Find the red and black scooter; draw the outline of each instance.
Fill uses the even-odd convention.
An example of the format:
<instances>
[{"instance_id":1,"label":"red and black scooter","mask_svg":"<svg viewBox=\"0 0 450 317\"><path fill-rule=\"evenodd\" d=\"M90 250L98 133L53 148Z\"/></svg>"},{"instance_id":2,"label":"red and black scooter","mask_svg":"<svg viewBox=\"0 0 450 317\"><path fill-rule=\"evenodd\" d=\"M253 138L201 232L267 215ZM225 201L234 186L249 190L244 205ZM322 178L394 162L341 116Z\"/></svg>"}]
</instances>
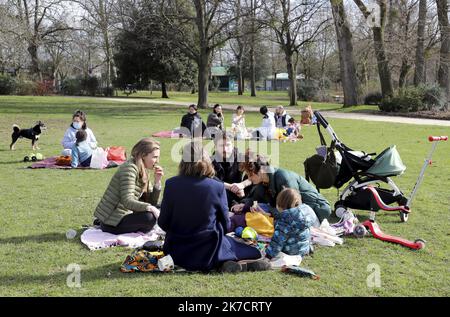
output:
<instances>
[{"instance_id":1,"label":"red and black scooter","mask_svg":"<svg viewBox=\"0 0 450 317\"><path fill-rule=\"evenodd\" d=\"M423 179L427 166L432 164L432 155L436 148L438 141L447 141L449 136L431 136L427 139L433 143L432 148L423 166L410 196L405 206L390 206L384 203L377 191L374 187L370 186L363 188L370 193L371 201L371 205L370 218L361 224L357 225L354 229L354 236L361 238L365 236L370 232L374 238L385 241L402 245L411 249L418 250L424 248L426 241L421 239L417 239L414 241L407 240L400 237L389 235L383 232L375 220L376 211L381 210L401 212L401 214L408 215L411 211L410 207L414 198Z\"/></svg>"}]
</instances>

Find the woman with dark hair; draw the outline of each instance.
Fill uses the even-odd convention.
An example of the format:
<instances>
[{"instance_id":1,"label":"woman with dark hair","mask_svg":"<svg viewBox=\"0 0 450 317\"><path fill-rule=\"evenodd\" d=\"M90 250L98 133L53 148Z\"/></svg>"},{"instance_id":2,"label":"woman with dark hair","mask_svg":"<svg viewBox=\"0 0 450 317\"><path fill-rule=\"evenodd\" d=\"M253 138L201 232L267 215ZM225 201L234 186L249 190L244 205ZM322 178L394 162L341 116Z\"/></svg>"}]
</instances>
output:
<instances>
[{"instance_id":1,"label":"woman with dark hair","mask_svg":"<svg viewBox=\"0 0 450 317\"><path fill-rule=\"evenodd\" d=\"M276 131L276 126L275 117L274 113L270 111L267 107L268 106L262 106L260 109L260 114L263 116L261 126L253 131L253 137L257 139L258 140L270 140L275 139Z\"/></svg>"},{"instance_id":2,"label":"woman with dark hair","mask_svg":"<svg viewBox=\"0 0 450 317\"><path fill-rule=\"evenodd\" d=\"M61 143L64 149L62 152L62 155L70 156L72 147L76 144L76 134L80 129L85 130L87 134L86 141L89 146L94 149L97 147L97 141L91 129L87 128L87 120L86 113L78 109L72 116L72 122L70 126L66 131L62 140Z\"/></svg>"},{"instance_id":3,"label":"woman with dark hair","mask_svg":"<svg viewBox=\"0 0 450 317\"><path fill-rule=\"evenodd\" d=\"M261 259L261 254L258 249L238 242L231 237L225 235L229 224L227 198L224 185L213 178L215 173L208 154L203 148L201 142L191 142L184 147L181 161L179 165L179 174L166 181L158 224L166 233L164 248L164 254L170 254L176 264L188 270L199 271L209 271L216 268L224 272L231 272L265 270L270 269L270 264L265 260ZM255 261L247 261L251 258Z\"/></svg>"},{"instance_id":4,"label":"woman with dark hair","mask_svg":"<svg viewBox=\"0 0 450 317\"><path fill-rule=\"evenodd\" d=\"M202 137L206 127L201 117L197 111L197 107L195 104L191 104L189 107L188 113L183 116L180 125L181 129L180 131L180 135L187 135L191 137Z\"/></svg>"},{"instance_id":5,"label":"woman with dark hair","mask_svg":"<svg viewBox=\"0 0 450 317\"><path fill-rule=\"evenodd\" d=\"M232 211L239 212L245 212L250 211L253 201L267 203L271 206L270 211L275 218L278 218L279 213L276 207L276 200L279 193L286 188L291 188L297 190L301 195L302 201L313 209L320 222L324 219L328 218L331 214L331 210L329 202L310 184L303 177L292 171L282 169L270 166L269 162L263 157L247 150L244 161L240 163L241 170L246 174L253 185L257 185L244 203L234 206ZM251 211L263 211L262 209Z\"/></svg>"},{"instance_id":6,"label":"woman with dark hair","mask_svg":"<svg viewBox=\"0 0 450 317\"><path fill-rule=\"evenodd\" d=\"M215 104L213 108L213 112L209 114L206 126L207 126L208 134L211 138L214 138L217 133L224 130L224 118L222 110L222 108L219 104Z\"/></svg>"}]
</instances>

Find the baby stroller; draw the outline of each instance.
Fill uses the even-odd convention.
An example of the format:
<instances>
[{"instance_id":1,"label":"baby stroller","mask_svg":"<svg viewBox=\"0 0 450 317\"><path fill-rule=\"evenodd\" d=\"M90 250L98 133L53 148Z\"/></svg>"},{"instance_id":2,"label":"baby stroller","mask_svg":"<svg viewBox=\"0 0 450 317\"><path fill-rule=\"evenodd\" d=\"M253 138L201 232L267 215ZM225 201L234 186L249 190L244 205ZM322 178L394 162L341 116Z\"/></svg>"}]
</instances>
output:
<instances>
[{"instance_id":1,"label":"baby stroller","mask_svg":"<svg viewBox=\"0 0 450 317\"><path fill-rule=\"evenodd\" d=\"M401 221L406 223L410 210L408 204L408 199L402 192L391 178L402 174L406 169L394 145L386 149L373 159L373 156L377 153L367 153L353 150L340 141L332 127L322 115L316 110L314 114L317 120L317 126L319 135L321 140L322 148L326 146L325 140L320 130L320 126L327 130L332 139L331 152L335 149L337 173L333 186L338 189L348 182L348 184L340 195L338 200L334 206L337 217L341 218L348 208L371 211L376 212L380 210L395 211L399 212ZM389 205L397 204L393 206Z\"/></svg>"}]
</instances>

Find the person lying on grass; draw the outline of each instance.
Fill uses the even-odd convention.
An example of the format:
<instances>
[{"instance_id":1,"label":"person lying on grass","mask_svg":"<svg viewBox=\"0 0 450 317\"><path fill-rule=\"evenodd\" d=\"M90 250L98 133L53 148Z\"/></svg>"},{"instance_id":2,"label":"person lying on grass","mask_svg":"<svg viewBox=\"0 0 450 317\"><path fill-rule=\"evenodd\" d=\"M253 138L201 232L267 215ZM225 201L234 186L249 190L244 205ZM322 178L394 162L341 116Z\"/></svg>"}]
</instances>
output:
<instances>
[{"instance_id":1,"label":"person lying on grass","mask_svg":"<svg viewBox=\"0 0 450 317\"><path fill-rule=\"evenodd\" d=\"M163 250L165 254L170 254L176 265L188 270L205 272L218 269L223 272L232 272L266 270L270 268L270 263L262 258L260 251L256 248L237 241L226 234L229 223L227 198L224 184L214 179L215 173L208 153L204 150L201 141L187 143L183 148L182 159L179 165L179 175L166 180L158 224L166 233ZM238 261L248 260L244 263Z\"/></svg>"},{"instance_id":2,"label":"person lying on grass","mask_svg":"<svg viewBox=\"0 0 450 317\"><path fill-rule=\"evenodd\" d=\"M72 146L71 153L71 168L82 167L89 167L91 162L92 154L93 150L89 145L86 140L87 139L87 135L86 131L81 129L77 131L76 136L76 143Z\"/></svg>"},{"instance_id":3,"label":"person lying on grass","mask_svg":"<svg viewBox=\"0 0 450 317\"><path fill-rule=\"evenodd\" d=\"M116 234L120 234L134 232L149 232L154 226L159 215L159 211L156 207L160 194L161 186L161 180L164 174L163 168L157 165L160 157L160 143L150 138L143 138L134 146L131 153L131 157L128 161L121 165L113 177L96 209L94 216L99 220L102 231ZM149 170L154 170L154 186L149 181Z\"/></svg>"},{"instance_id":4,"label":"person lying on grass","mask_svg":"<svg viewBox=\"0 0 450 317\"><path fill-rule=\"evenodd\" d=\"M91 148L95 149L97 146L97 141L91 129L87 128L87 120L86 113L78 109L72 116L72 122L70 126L66 131L62 140L61 143L64 149L60 155L71 156L71 150L73 146L76 142L76 135L77 131L81 130L85 130L87 134L86 141Z\"/></svg>"},{"instance_id":5,"label":"person lying on grass","mask_svg":"<svg viewBox=\"0 0 450 317\"><path fill-rule=\"evenodd\" d=\"M266 257L270 259L275 257L281 252L290 255L308 255L312 250L312 246L310 243L310 228L315 222L317 218L313 210L307 205L302 203L300 192L290 188L286 188L278 195L276 203L280 216L275 222L275 229L270 243L266 251Z\"/></svg>"},{"instance_id":6,"label":"person lying on grass","mask_svg":"<svg viewBox=\"0 0 450 317\"><path fill-rule=\"evenodd\" d=\"M249 212L254 201L270 204L270 212L275 219L280 215L276 208L276 201L277 197L282 190L286 188L291 188L300 192L303 202L312 208L317 216L320 222L327 218L331 215L331 210L329 202L310 184L303 177L292 171L276 168L271 166L266 158L248 150L247 149L244 161L240 163L240 169L245 172L249 180L255 185L249 196L242 201L246 202L233 206L231 211L237 213Z\"/></svg>"}]
</instances>

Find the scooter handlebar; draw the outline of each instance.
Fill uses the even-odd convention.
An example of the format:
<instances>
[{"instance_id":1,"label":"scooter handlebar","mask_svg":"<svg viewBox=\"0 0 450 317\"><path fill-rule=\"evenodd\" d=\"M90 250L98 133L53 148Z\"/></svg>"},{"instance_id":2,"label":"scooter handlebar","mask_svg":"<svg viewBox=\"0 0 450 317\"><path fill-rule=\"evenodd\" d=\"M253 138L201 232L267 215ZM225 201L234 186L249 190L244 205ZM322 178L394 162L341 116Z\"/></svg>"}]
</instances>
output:
<instances>
[{"instance_id":1,"label":"scooter handlebar","mask_svg":"<svg viewBox=\"0 0 450 317\"><path fill-rule=\"evenodd\" d=\"M429 136L428 139L430 142L441 141L446 141L448 140L448 136Z\"/></svg>"}]
</instances>

